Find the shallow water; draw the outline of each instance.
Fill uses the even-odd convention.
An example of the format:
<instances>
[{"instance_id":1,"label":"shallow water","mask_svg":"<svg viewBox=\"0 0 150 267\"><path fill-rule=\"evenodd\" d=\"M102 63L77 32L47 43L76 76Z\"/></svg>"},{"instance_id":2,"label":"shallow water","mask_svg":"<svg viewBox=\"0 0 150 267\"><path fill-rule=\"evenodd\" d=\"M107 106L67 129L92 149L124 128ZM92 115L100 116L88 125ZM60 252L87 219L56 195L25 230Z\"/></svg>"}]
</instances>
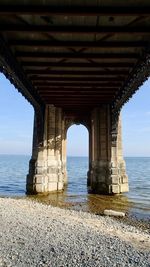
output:
<instances>
[{"instance_id":1,"label":"shallow water","mask_svg":"<svg viewBox=\"0 0 150 267\"><path fill-rule=\"evenodd\" d=\"M63 193L51 194L44 196L33 196L34 199L50 204L57 206L71 208L78 210L82 210L97 213L102 213L105 208L114 209L124 211L129 214L148 219L150 218L150 158L125 158L129 180L130 192L124 194L116 196L108 196L88 194L87 189L87 179L86 174L88 170L88 158L84 157L68 157L68 185ZM28 169L29 156L22 156L0 155L0 196L21 197L25 197L25 188L26 176Z\"/></svg>"}]
</instances>

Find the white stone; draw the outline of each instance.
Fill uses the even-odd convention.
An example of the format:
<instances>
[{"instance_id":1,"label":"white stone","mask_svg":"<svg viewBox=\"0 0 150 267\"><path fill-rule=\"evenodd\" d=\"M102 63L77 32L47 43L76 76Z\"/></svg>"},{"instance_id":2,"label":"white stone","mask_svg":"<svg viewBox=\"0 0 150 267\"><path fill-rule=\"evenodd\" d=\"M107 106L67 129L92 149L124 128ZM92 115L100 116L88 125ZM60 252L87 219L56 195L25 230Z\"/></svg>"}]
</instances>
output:
<instances>
[{"instance_id":1,"label":"white stone","mask_svg":"<svg viewBox=\"0 0 150 267\"><path fill-rule=\"evenodd\" d=\"M108 216L112 216L125 217L125 213L123 212L121 212L113 210L106 210L108 209L104 210L104 215Z\"/></svg>"}]
</instances>

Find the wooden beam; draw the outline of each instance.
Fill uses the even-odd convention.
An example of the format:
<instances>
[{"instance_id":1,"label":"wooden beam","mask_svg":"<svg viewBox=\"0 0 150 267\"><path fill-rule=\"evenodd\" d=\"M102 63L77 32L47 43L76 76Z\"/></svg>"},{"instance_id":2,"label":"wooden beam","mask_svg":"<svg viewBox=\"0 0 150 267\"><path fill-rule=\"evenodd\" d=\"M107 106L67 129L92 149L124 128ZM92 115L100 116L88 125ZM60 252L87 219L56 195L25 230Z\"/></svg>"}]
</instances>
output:
<instances>
[{"instance_id":1,"label":"wooden beam","mask_svg":"<svg viewBox=\"0 0 150 267\"><path fill-rule=\"evenodd\" d=\"M75 87L71 86L73 87L67 86L61 87L57 86L59 87L56 86L56 87L51 86L53 87L49 86L51 87L35 87L35 90L40 92L43 91L49 91L53 90L58 91L68 91L68 93L74 91L86 90L87 91L96 91L107 90L107 91L112 89L112 90L116 91L120 89L120 87L118 86L114 87L116 86L111 87L113 86L106 87L104 86L94 86L96 87L88 86L90 87L85 86L87 87L83 86L82 87L80 86L81 87L77 86L79 87L73 86Z\"/></svg>"},{"instance_id":2,"label":"wooden beam","mask_svg":"<svg viewBox=\"0 0 150 267\"><path fill-rule=\"evenodd\" d=\"M53 101L50 103L63 103L61 104L70 103L78 103L82 104L86 103L91 104L93 101L94 103L92 104L99 103L101 101L108 101L113 98L112 96L106 97L108 96L98 97L100 98L96 97L90 97L90 100L88 96L88 98L83 97L82 99L79 95L79 97L73 97L65 98L67 97L62 98L61 96L61 98L57 98L55 95L55 97L51 97L41 96L42 99Z\"/></svg>"},{"instance_id":3,"label":"wooden beam","mask_svg":"<svg viewBox=\"0 0 150 267\"><path fill-rule=\"evenodd\" d=\"M71 88L78 87L108 87L106 88L111 87L116 87L116 86L118 87L122 85L122 83L120 82L114 82L108 83L107 80L104 84L104 82L100 83L96 82L96 83L87 82L89 83L86 82L81 84L82 83L77 84L68 82L68 83L63 82L55 84L57 83L55 82L50 82L52 83L47 86L46 84L45 86L43 85L37 87L45 88L45 87L47 88L54 87L52 88L57 87L71 87L69 88L73 87Z\"/></svg>"},{"instance_id":4,"label":"wooden beam","mask_svg":"<svg viewBox=\"0 0 150 267\"><path fill-rule=\"evenodd\" d=\"M70 98L74 98L78 96L79 98L83 100L87 98L90 100L92 96L93 97L97 98L101 97L105 97L103 96L108 97L112 97L114 96L113 93L108 93L106 94L92 94L94 95L90 94L92 95L84 94L78 95L74 94L70 94L69 96ZM54 94L48 94L42 93L44 94L40 93L39 92L40 97L44 97L43 96L51 98L49 97L55 97L56 99L60 98L63 99L63 98L67 99L67 94L59 93L58 95Z\"/></svg>"},{"instance_id":5,"label":"wooden beam","mask_svg":"<svg viewBox=\"0 0 150 267\"><path fill-rule=\"evenodd\" d=\"M62 41L42 40L35 40L17 39L15 40L9 40L8 43L9 45L14 46L18 46L37 47L47 47L56 48L54 47L61 48L105 48L125 48L146 47L148 44L148 42L144 41L95 41Z\"/></svg>"},{"instance_id":6,"label":"wooden beam","mask_svg":"<svg viewBox=\"0 0 150 267\"><path fill-rule=\"evenodd\" d=\"M85 100L87 97L90 101L93 97L94 98L96 99L97 97L100 98L98 97L111 96L112 98L113 94L114 93L101 94L103 93L99 94L90 94L92 95L84 94L72 94L74 93L67 95L69 94L62 93L56 94L52 93L54 94L50 93L52 94L44 93L40 93L40 96L50 97L54 97L58 99L59 98L63 99L63 98L67 99L68 98L72 98L72 96L75 100L75 98L79 98Z\"/></svg>"},{"instance_id":7,"label":"wooden beam","mask_svg":"<svg viewBox=\"0 0 150 267\"><path fill-rule=\"evenodd\" d=\"M107 82L112 81L116 82L119 81L123 82L124 80L124 78L122 77L87 77L89 76L83 77L63 77L57 76L59 77L49 77L49 82L43 81L45 82L39 83L34 83L34 85L47 85L47 86L51 84L51 82L57 82L55 83L63 82L67 81L66 82L70 81L76 83L80 82L81 83L86 81L89 82L91 81L96 82L104 82L102 81Z\"/></svg>"},{"instance_id":8,"label":"wooden beam","mask_svg":"<svg viewBox=\"0 0 150 267\"><path fill-rule=\"evenodd\" d=\"M89 94L87 95L95 94L112 93L116 92L116 88L102 88L98 89L94 88L90 89L89 88L85 89L80 88L76 89L68 89L70 88L64 89L59 89L61 88L55 89L52 88L48 90L46 88L46 90L44 89L38 88L36 89L38 93L46 93L44 94L49 93L51 94L55 93L56 95L60 93L61 95L61 93L68 94L68 95L71 94L78 94L76 95L85 94Z\"/></svg>"},{"instance_id":9,"label":"wooden beam","mask_svg":"<svg viewBox=\"0 0 150 267\"><path fill-rule=\"evenodd\" d=\"M23 61L19 63L23 66L33 66L50 67L56 67L71 68L99 68L108 67L112 68L116 67L121 68L119 67L128 68L132 67L136 64L132 62L110 62L92 63L74 63L56 62L57 63L52 62L48 62L30 61Z\"/></svg>"},{"instance_id":10,"label":"wooden beam","mask_svg":"<svg viewBox=\"0 0 150 267\"><path fill-rule=\"evenodd\" d=\"M91 101L92 102L86 101L79 101L79 99L76 99L76 101L74 101L70 99L66 100L67 101L63 100L64 101L60 100L56 100L56 98L51 98L51 97L49 98L41 97L44 102L47 103L51 104L58 105L61 107L66 106L80 106L78 107L87 106L91 106L95 107L101 104L110 103L112 102L112 97L110 98L103 98Z\"/></svg>"},{"instance_id":11,"label":"wooden beam","mask_svg":"<svg viewBox=\"0 0 150 267\"><path fill-rule=\"evenodd\" d=\"M78 88L74 88L66 87L68 88L63 87L63 88L58 87L52 88L46 87L48 88L38 88L36 89L38 93L43 92L56 92L54 93L61 92L69 93L72 92L78 93L82 92L80 93L84 92L83 93L85 92L90 94L95 93L108 92L114 92L118 89L114 87L109 88L111 87L106 88L108 87L102 88L103 87L99 88L95 88L87 87L82 88L76 87Z\"/></svg>"},{"instance_id":12,"label":"wooden beam","mask_svg":"<svg viewBox=\"0 0 150 267\"><path fill-rule=\"evenodd\" d=\"M109 34L150 34L150 31L148 26L138 26L140 27L134 26L122 26L124 27L118 26L110 26L112 27L106 26L101 27L99 26L58 26L40 25L36 25L16 24L1 24L0 27L0 32L21 32L23 36L23 32L32 33L36 32L39 33L59 34Z\"/></svg>"},{"instance_id":13,"label":"wooden beam","mask_svg":"<svg viewBox=\"0 0 150 267\"><path fill-rule=\"evenodd\" d=\"M75 76L73 75L84 76L91 76L95 75L102 76L107 76L107 77L111 76L115 76L120 75L126 76L130 73L129 72L128 70L122 70L118 69L114 70L97 70L97 67L96 70L81 70L83 69L77 70L73 70L75 69L69 70L60 70L42 69L25 69L26 74L31 75L39 74L41 75L45 74L44 75L48 74L51 75L58 75L60 77L62 75L68 75Z\"/></svg>"},{"instance_id":14,"label":"wooden beam","mask_svg":"<svg viewBox=\"0 0 150 267\"><path fill-rule=\"evenodd\" d=\"M102 100L96 103L97 102L93 103L77 103L79 102L73 103L70 101L66 103L65 101L65 103L59 102L53 102L53 100L49 99L41 99L47 104L53 104L58 107L65 108L71 107L72 108L78 108L80 109L84 107L88 108L92 108L97 107L102 104L110 104L112 103L112 99L107 100L105 99Z\"/></svg>"},{"instance_id":15,"label":"wooden beam","mask_svg":"<svg viewBox=\"0 0 150 267\"><path fill-rule=\"evenodd\" d=\"M84 100L88 99L90 100L95 99L95 101L98 97L98 99L102 97L102 98L105 97L113 97L113 94L107 93L109 94L105 94L91 95L85 95L87 94L81 95L71 94L69 97L65 94L57 94L59 95L53 94L40 94L40 97L47 97L51 98L50 97L58 99L61 99L62 101L68 99L68 98L71 99L71 98L76 99L76 98L84 101Z\"/></svg>"},{"instance_id":16,"label":"wooden beam","mask_svg":"<svg viewBox=\"0 0 150 267\"><path fill-rule=\"evenodd\" d=\"M139 54L137 53L76 53L60 53L42 52L33 52L35 51L30 52L18 51L15 53L16 57L27 58L37 58L56 59L63 59L61 58L70 59L127 59L135 59L139 58Z\"/></svg>"},{"instance_id":17,"label":"wooden beam","mask_svg":"<svg viewBox=\"0 0 150 267\"><path fill-rule=\"evenodd\" d=\"M38 5L38 4L34 5L30 4L31 5L24 4L20 5L20 4L11 5L1 4L0 7L0 15L12 15L10 14L17 15L23 14L28 15L28 14L35 15L48 15L59 16L57 15L66 16L139 16L150 15L150 7L149 5L145 6L137 5L139 6L81 6L83 5L76 6L60 6L42 5Z\"/></svg>"}]
</instances>

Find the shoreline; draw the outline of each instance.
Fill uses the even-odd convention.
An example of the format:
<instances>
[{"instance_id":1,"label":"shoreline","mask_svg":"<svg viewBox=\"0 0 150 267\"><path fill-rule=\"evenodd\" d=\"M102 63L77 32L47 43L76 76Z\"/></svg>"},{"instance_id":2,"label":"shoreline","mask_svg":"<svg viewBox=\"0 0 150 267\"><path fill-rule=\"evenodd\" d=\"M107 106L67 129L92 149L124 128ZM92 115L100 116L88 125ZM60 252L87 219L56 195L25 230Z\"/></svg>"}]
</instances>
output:
<instances>
[{"instance_id":1,"label":"shoreline","mask_svg":"<svg viewBox=\"0 0 150 267\"><path fill-rule=\"evenodd\" d=\"M93 206L90 210L87 207L86 203L84 202L76 201L78 202L65 201L67 202L63 201L50 200L48 201L38 196L27 196L24 198L29 199L34 199L32 200L39 202L37 203L42 203L46 205L51 205L54 207L62 208L62 209L80 211L86 212L90 214L104 216L104 209L108 207L106 207L104 208L102 204L100 207L95 206L95 202ZM117 206L117 210L122 212L122 211L126 213L125 217L120 218L116 217L114 217L115 220L123 222L128 225L131 225L137 227L142 230L146 230L150 231L150 216L148 215L142 216L140 213L140 215L133 212L126 212L122 206L119 210Z\"/></svg>"},{"instance_id":2,"label":"shoreline","mask_svg":"<svg viewBox=\"0 0 150 267\"><path fill-rule=\"evenodd\" d=\"M93 207L89 210L87 207L86 203L78 201L77 202L73 201L74 202L68 201L58 201L50 199L50 200L45 199L45 197L43 200L43 195L25 195L23 196L0 196L0 198L25 200L34 201L45 205L72 211L85 212L94 215L104 216L103 212L104 212L105 207L104 209L103 205L99 207ZM124 207L120 207L120 209L117 208L116 210L125 212L125 217L114 217L113 216L114 220L125 223L125 224L131 226L129 225L134 226L141 230L145 230L150 232L150 217L149 215L145 216L147 215L142 216L140 213L140 215L133 212L127 212L122 208ZM51 196L55 196L55 193L50 195ZM58 193L59 197L62 193Z\"/></svg>"},{"instance_id":3,"label":"shoreline","mask_svg":"<svg viewBox=\"0 0 150 267\"><path fill-rule=\"evenodd\" d=\"M70 210L46 205L32 200L26 199L0 198L0 241L2 245L0 248L0 267L8 266L23 267L30 266L34 267L39 266L63 267L82 266L90 267L109 266L138 266L149 267L150 257L150 237L149 232L130 225L126 225L124 222L115 220L113 218L96 215L81 211Z\"/></svg>"}]
</instances>

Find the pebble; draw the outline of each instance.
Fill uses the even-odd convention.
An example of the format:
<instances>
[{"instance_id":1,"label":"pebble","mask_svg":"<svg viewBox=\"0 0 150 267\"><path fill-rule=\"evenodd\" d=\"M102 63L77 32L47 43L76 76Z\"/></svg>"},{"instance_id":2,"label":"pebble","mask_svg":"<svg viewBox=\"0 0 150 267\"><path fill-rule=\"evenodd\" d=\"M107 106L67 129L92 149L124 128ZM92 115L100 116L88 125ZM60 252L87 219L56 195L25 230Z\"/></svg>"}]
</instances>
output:
<instances>
[{"instance_id":1,"label":"pebble","mask_svg":"<svg viewBox=\"0 0 150 267\"><path fill-rule=\"evenodd\" d=\"M36 267L93 267L117 267L121 266L132 267L140 266L146 267L150 267L150 250L148 245L150 244L150 235L132 226L126 225L121 222L115 221L114 218L95 215L83 212L62 209L23 199L0 198L0 267L29 267L27 266ZM140 243L140 240L145 240L145 242ZM141 244L141 247L137 246Z\"/></svg>"}]
</instances>

